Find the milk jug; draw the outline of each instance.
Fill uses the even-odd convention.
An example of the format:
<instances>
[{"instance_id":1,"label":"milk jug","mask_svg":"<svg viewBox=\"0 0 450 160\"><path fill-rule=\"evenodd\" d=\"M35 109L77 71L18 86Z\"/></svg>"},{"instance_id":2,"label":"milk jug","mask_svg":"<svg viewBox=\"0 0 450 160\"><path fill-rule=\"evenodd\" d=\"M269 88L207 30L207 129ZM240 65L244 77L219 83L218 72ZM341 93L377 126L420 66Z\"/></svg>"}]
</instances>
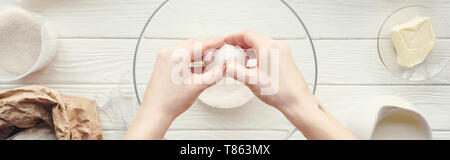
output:
<instances>
[{"instance_id":1,"label":"milk jug","mask_svg":"<svg viewBox=\"0 0 450 160\"><path fill-rule=\"evenodd\" d=\"M401 98L393 96L378 96L367 101L358 106L354 107L350 113L345 126L352 131L352 133L360 139L389 140L427 140L432 139L431 131L427 122L414 105Z\"/></svg>"}]
</instances>

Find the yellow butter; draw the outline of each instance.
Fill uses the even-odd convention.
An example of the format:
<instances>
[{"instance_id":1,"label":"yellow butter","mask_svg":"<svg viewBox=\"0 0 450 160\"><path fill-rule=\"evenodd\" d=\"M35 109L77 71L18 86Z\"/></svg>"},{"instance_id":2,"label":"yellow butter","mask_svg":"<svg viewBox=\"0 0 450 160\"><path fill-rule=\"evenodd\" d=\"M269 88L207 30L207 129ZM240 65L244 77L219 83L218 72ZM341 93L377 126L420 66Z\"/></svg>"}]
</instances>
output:
<instances>
[{"instance_id":1,"label":"yellow butter","mask_svg":"<svg viewBox=\"0 0 450 160\"><path fill-rule=\"evenodd\" d=\"M395 49L397 54L397 61L399 65L407 68L411 68L418 64L422 63L425 59L430 53L436 42L436 38L429 17L416 16L408 21L398 25L394 26L390 31L391 38Z\"/></svg>"}]
</instances>

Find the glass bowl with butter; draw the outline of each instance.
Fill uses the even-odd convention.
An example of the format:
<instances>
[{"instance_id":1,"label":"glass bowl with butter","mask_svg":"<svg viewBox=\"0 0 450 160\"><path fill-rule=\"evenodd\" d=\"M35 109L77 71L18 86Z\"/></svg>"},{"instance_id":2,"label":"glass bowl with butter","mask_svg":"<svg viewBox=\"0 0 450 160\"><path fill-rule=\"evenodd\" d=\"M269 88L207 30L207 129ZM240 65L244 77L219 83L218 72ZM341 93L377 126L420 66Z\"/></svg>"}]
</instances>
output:
<instances>
[{"instance_id":1,"label":"glass bowl with butter","mask_svg":"<svg viewBox=\"0 0 450 160\"><path fill-rule=\"evenodd\" d=\"M446 20L436 11L430 7L418 5L410 5L399 9L395 11L387 17L380 29L377 40L377 44L379 56L383 64L389 71L403 79L413 81L423 81L428 80L434 77L444 70L449 60L450 54L446 53L450 51L450 29Z\"/></svg>"}]
</instances>

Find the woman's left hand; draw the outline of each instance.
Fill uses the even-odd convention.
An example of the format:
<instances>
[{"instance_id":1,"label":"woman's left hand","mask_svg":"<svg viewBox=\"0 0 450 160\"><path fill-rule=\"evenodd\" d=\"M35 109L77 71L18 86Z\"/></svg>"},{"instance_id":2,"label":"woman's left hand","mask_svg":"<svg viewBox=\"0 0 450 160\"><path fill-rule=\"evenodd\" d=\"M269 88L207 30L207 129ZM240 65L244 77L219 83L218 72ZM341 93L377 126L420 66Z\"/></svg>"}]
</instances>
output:
<instances>
[{"instance_id":1,"label":"woman's left hand","mask_svg":"<svg viewBox=\"0 0 450 160\"><path fill-rule=\"evenodd\" d=\"M158 55L152 75L142 100L142 104L131 124L125 137L127 139L161 139L174 119L187 110L195 101L200 94L207 88L222 79L225 67L223 65L219 65L207 71L203 71L203 67L197 67L193 70L190 62L202 61L203 54L210 50L219 49L224 43L224 38L216 38L214 39L192 39L181 42L173 47L161 50Z\"/></svg>"}]
</instances>

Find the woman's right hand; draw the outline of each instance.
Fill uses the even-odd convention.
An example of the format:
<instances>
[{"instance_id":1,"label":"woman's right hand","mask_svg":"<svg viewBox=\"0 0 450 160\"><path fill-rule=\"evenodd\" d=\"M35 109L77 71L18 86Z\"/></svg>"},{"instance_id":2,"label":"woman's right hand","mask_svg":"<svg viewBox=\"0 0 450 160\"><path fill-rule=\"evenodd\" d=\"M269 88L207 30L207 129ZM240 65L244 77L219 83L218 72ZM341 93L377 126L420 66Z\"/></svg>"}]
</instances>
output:
<instances>
[{"instance_id":1,"label":"woman's right hand","mask_svg":"<svg viewBox=\"0 0 450 160\"><path fill-rule=\"evenodd\" d=\"M285 44L251 31L244 31L230 35L225 38L226 43L239 46L244 49L250 49L255 52L259 63L255 68L247 68L236 61L227 62L226 67L227 75L232 77L246 84L258 98L267 104L273 106L283 112L288 112L294 107L301 107L301 109L308 109L308 107L313 107L317 108L319 104L308 87L300 71L293 60L289 46ZM261 59L266 57L267 65L263 65ZM252 79L257 81L252 81Z\"/></svg>"},{"instance_id":2,"label":"woman's right hand","mask_svg":"<svg viewBox=\"0 0 450 160\"><path fill-rule=\"evenodd\" d=\"M297 67L294 61L289 48L287 45L251 31L246 31L233 34L225 38L225 43L239 46L244 49L251 49L255 54L258 61L257 67L249 68L235 61L227 62L226 67L226 74L247 85L257 97L267 104L276 108L282 112L291 123L300 130L307 139L355 139L351 132L342 126L330 113L320 106L319 102L312 93L308 87L300 71ZM250 52L247 50L247 54Z\"/></svg>"}]
</instances>

